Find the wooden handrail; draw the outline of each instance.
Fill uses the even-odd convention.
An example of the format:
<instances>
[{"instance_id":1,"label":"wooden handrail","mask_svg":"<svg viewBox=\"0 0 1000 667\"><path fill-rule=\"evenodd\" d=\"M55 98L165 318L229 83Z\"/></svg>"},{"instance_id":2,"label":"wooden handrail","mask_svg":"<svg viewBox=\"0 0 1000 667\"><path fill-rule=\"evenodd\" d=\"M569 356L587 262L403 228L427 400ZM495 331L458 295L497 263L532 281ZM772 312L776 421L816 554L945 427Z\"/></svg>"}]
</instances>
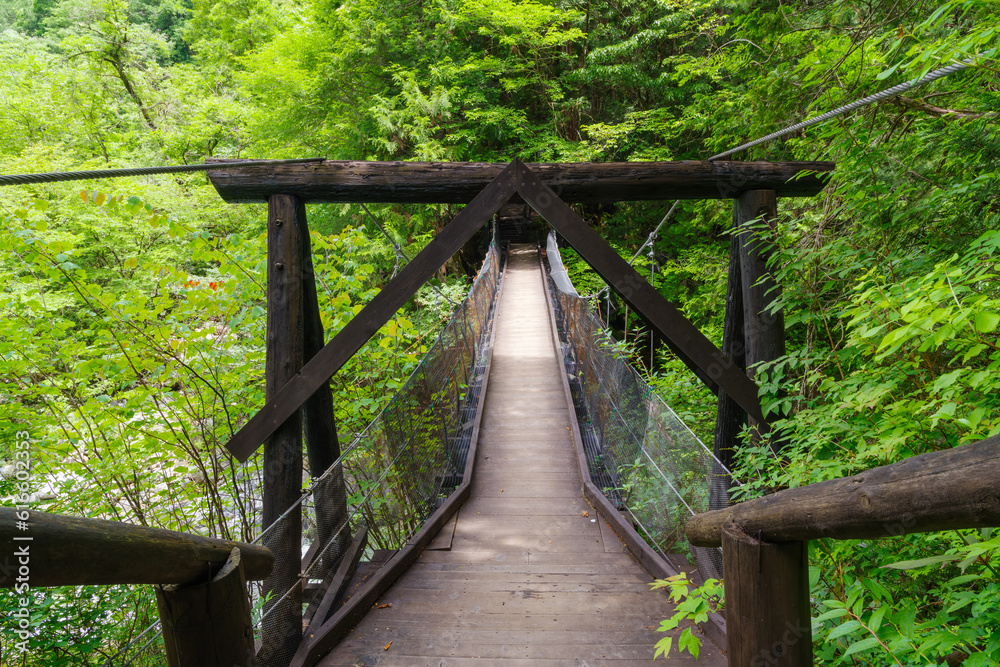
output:
<instances>
[{"instance_id":1,"label":"wooden handrail","mask_svg":"<svg viewBox=\"0 0 1000 667\"><path fill-rule=\"evenodd\" d=\"M185 584L209 580L229 559L234 547L239 549L246 580L261 580L270 573L274 562L274 555L265 547L166 530L97 519L66 516L28 510L27 521L23 519L25 512L9 508L0 508L0 588L14 587L20 578L31 586L139 584Z\"/></svg>"},{"instance_id":2,"label":"wooden handrail","mask_svg":"<svg viewBox=\"0 0 1000 667\"><path fill-rule=\"evenodd\" d=\"M942 451L915 456L894 464L871 469L860 474L786 490L724 509L697 514L688 521L685 534L693 545L706 547L721 546L723 526L736 525L748 534L770 542L792 542L823 538L863 539L951 529L1000 526L1000 435L978 442Z\"/></svg>"}]
</instances>

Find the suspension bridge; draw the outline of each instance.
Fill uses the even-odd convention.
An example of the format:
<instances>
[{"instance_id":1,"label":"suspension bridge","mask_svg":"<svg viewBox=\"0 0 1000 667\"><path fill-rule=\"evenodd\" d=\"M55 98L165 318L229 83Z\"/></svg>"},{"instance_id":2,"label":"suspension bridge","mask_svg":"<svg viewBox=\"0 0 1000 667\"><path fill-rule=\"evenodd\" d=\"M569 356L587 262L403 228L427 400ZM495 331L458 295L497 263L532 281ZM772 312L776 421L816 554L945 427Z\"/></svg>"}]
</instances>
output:
<instances>
[{"instance_id":1,"label":"suspension bridge","mask_svg":"<svg viewBox=\"0 0 1000 667\"><path fill-rule=\"evenodd\" d=\"M699 618L703 664L802 666L812 663L806 556L808 539L842 539L996 524L1000 519L996 439L918 457L860 475L731 505L729 466L740 430L765 433L770 426L760 407L754 367L784 354L784 325L771 303L779 289L767 273L768 248L759 231L777 216L777 197L810 196L822 191L831 163L703 162L560 165L526 165L516 160L507 165L303 161L245 166L223 163L208 176L227 202L268 202L267 403L227 443L231 455L244 462L263 444L262 531L252 545L107 522L30 512L32 585L155 584L163 649L151 638L108 664L231 665L457 665L472 664L620 665L650 663L659 623L676 610L663 593L649 590L650 580L685 572L693 581L725 574L726 610ZM723 342L717 348L577 215L569 203L709 198L734 200L734 216ZM434 202L466 204L454 220L330 341L325 340L311 262L305 204L316 202ZM435 344L375 421L348 444L338 442L329 380L449 258L464 247L485 250L482 269ZM617 353L588 302L577 295L558 257L560 244L572 247L719 399L712 447L701 444ZM511 201L556 232L542 245L488 242L490 221ZM16 510L2 509L0 535L5 549L17 547ZM667 663L692 663L674 652Z\"/></svg>"}]
</instances>

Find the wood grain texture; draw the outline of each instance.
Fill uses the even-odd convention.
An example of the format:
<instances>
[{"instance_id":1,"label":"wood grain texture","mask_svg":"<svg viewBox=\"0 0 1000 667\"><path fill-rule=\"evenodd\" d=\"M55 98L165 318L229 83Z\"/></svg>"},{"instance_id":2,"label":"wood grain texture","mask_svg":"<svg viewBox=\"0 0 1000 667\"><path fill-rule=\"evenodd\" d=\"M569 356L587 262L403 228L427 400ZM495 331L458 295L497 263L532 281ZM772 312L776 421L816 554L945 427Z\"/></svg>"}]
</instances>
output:
<instances>
[{"instance_id":1,"label":"wood grain texture","mask_svg":"<svg viewBox=\"0 0 1000 667\"><path fill-rule=\"evenodd\" d=\"M377 598L378 603L318 665L385 664L427 665L502 662L507 664L651 664L654 644L662 635L654 630L673 610L666 596L648 589L649 575L632 556L621 551L619 539L609 553L596 511L583 498L566 403L535 251L514 248L506 277L472 483L472 495L459 512L450 551L424 551L409 570ZM537 474L532 460L510 455L510 451L532 451L544 460L561 460L566 467L551 476L558 493L549 494L546 476ZM724 662L715 648L707 643L698 664L720 665ZM537 413L524 412L519 400L530 387ZM544 439L531 438L532 428L537 425L553 432ZM689 657L673 656L662 664L697 664ZM543 369L537 380L519 383L519 377ZM518 497L508 497L510 489L519 489Z\"/></svg>"},{"instance_id":2,"label":"wood grain texture","mask_svg":"<svg viewBox=\"0 0 1000 667\"><path fill-rule=\"evenodd\" d=\"M727 655L729 667L759 667L763 665L778 667L803 667L812 665L812 644L808 578L807 545L802 542L775 544L760 542L731 525L723 530L723 554L726 577L724 581L727 619Z\"/></svg>"},{"instance_id":3,"label":"wood grain texture","mask_svg":"<svg viewBox=\"0 0 1000 667\"><path fill-rule=\"evenodd\" d=\"M193 585L156 587L156 597L168 667L257 667L252 622L241 562L241 554L239 548L234 548L227 562L211 581Z\"/></svg>"},{"instance_id":4,"label":"wood grain texture","mask_svg":"<svg viewBox=\"0 0 1000 667\"><path fill-rule=\"evenodd\" d=\"M262 624L262 646L259 657L262 667L278 666L295 651L301 637L290 628L301 628L302 614L300 578L301 506L296 504L302 489L302 411L296 410L280 424L265 444L263 458L262 531L279 522L262 537L262 543L275 553L275 568L265 581L263 590L274 594L273 600L265 605L266 616ZM272 195L269 201L267 271L267 325L265 377L267 398L271 399L297 373L304 363L304 315L303 247L308 241L304 205L300 199L287 195Z\"/></svg>"},{"instance_id":5,"label":"wood grain texture","mask_svg":"<svg viewBox=\"0 0 1000 667\"><path fill-rule=\"evenodd\" d=\"M786 490L720 510L698 514L688 521L686 531L689 541L698 546L717 546L721 545L723 526L736 524L752 535L761 534L765 541L786 542L825 538L844 539L863 539L942 530L1000 526L1000 435L985 440L947 450L915 456L897 463L872 469L857 475Z\"/></svg>"},{"instance_id":6,"label":"wood grain texture","mask_svg":"<svg viewBox=\"0 0 1000 667\"><path fill-rule=\"evenodd\" d=\"M736 226L738 233L742 292L745 350L745 366L749 376L756 381L760 371L754 367L758 364L773 361L785 355L785 339L783 311L772 309L772 303L781 296L781 291L768 266L772 253L772 243L768 237L775 223L777 202L774 190L750 190L742 193L735 202ZM755 427L755 440L769 432L769 424L756 415L751 415L751 425ZM770 442L775 453L781 448L781 442L775 438ZM780 415L770 415L769 420L779 419Z\"/></svg>"},{"instance_id":7,"label":"wood grain texture","mask_svg":"<svg viewBox=\"0 0 1000 667\"><path fill-rule=\"evenodd\" d=\"M292 194L308 202L469 203L508 165L502 163L333 161L208 171L208 176L222 198L229 203L263 202L272 194ZM834 167L832 162L779 162L677 161L663 162L528 164L529 168L567 203L588 203L639 200L694 199L729 199L746 190L769 189L777 191L780 196L812 196L821 191ZM800 178L794 177L802 171L815 172Z\"/></svg>"},{"instance_id":8,"label":"wood grain texture","mask_svg":"<svg viewBox=\"0 0 1000 667\"><path fill-rule=\"evenodd\" d=\"M270 573L274 562L274 555L264 547L172 531L98 519L64 516L32 510L28 512L28 531L17 530L18 510L0 506L0 562L17 563L18 549L28 546L30 562L30 586L37 587L72 585L154 584L182 584L209 580L227 561L234 547L241 550L244 572L247 579L260 581ZM8 571L0 569L0 588L14 587L18 574L15 568Z\"/></svg>"}]
</instances>

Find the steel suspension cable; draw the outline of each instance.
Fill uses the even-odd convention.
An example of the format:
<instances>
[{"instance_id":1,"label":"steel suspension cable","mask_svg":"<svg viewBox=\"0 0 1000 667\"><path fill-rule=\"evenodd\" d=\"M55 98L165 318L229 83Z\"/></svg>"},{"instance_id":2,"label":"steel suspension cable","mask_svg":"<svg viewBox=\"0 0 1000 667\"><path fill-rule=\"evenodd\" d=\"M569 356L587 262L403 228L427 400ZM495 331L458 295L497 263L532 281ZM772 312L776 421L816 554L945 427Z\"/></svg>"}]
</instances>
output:
<instances>
[{"instance_id":1,"label":"steel suspension cable","mask_svg":"<svg viewBox=\"0 0 1000 667\"><path fill-rule=\"evenodd\" d=\"M200 172L213 170L316 162L326 160L322 157L278 160L251 160L230 162L129 168L26 174L0 175L0 186L58 182L62 181L103 179L147 175L179 173Z\"/></svg>"},{"instance_id":2,"label":"steel suspension cable","mask_svg":"<svg viewBox=\"0 0 1000 667\"><path fill-rule=\"evenodd\" d=\"M830 120L849 112L895 96L912 89L939 79L972 66L973 59L969 58L959 63L955 63L931 72L924 76L898 85L822 114L752 141L743 144L737 147L709 157L706 161L715 161L741 151L793 133L804 128ZM682 200L676 200L660 222L628 263L632 264L646 247L650 247L658 232L671 217Z\"/></svg>"},{"instance_id":3,"label":"steel suspension cable","mask_svg":"<svg viewBox=\"0 0 1000 667\"><path fill-rule=\"evenodd\" d=\"M714 161L738 152L787 135L812 125L818 124L865 106L890 98L917 87L970 67L975 59L969 58L961 62L952 64L929 73L924 76L898 85L867 97L858 100L802 122L793 125L755 140L748 142L730 150L709 157L707 161Z\"/></svg>"}]
</instances>

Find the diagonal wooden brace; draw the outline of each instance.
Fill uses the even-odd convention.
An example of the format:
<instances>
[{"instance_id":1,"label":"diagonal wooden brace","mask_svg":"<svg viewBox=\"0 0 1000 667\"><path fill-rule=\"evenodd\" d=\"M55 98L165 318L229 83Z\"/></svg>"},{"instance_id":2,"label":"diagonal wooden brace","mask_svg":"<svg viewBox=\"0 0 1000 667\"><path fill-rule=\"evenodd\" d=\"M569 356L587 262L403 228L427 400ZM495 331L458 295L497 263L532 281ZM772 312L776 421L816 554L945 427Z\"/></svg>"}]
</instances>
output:
<instances>
[{"instance_id":1,"label":"diagonal wooden brace","mask_svg":"<svg viewBox=\"0 0 1000 667\"><path fill-rule=\"evenodd\" d=\"M477 196L382 290L328 343L316 354L231 438L225 447L242 463L290 417L360 349L416 292L442 265L464 245L515 192L514 179L515 164L511 164Z\"/></svg>"},{"instance_id":2,"label":"diagonal wooden brace","mask_svg":"<svg viewBox=\"0 0 1000 667\"><path fill-rule=\"evenodd\" d=\"M676 308L661 295L599 235L593 230L546 185L523 164L515 160L517 168L517 189L522 198L544 218L619 295L643 317L687 366L716 394L721 388L755 419L763 421L757 386L735 362L712 343Z\"/></svg>"}]
</instances>

